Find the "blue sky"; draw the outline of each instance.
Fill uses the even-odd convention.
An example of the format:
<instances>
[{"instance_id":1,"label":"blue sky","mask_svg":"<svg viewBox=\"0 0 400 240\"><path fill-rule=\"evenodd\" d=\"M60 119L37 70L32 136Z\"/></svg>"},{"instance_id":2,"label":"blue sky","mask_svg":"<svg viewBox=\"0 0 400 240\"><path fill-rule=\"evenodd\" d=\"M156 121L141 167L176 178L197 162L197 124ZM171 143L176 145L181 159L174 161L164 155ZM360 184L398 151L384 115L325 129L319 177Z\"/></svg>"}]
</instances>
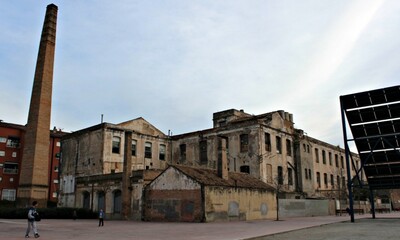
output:
<instances>
[{"instance_id":1,"label":"blue sky","mask_svg":"<svg viewBox=\"0 0 400 240\"><path fill-rule=\"evenodd\" d=\"M74 131L100 123L102 113L106 122L119 123L142 116L165 133L178 134L205 129L212 127L212 113L232 108L241 109L252 114L260 114L277 110L284 110L293 114L296 128L302 129L310 136L335 145L343 145L339 100L340 95L396 85L400 84L400 0L363 0L359 1L339 0L299 0L183 1L87 0L83 1L65 0L46 1L36 0L1 0L0 5L0 84L1 88L0 117L3 121L21 124L26 124L41 30L47 5L53 3L59 6L53 92L52 125L67 131Z\"/></svg>"}]
</instances>

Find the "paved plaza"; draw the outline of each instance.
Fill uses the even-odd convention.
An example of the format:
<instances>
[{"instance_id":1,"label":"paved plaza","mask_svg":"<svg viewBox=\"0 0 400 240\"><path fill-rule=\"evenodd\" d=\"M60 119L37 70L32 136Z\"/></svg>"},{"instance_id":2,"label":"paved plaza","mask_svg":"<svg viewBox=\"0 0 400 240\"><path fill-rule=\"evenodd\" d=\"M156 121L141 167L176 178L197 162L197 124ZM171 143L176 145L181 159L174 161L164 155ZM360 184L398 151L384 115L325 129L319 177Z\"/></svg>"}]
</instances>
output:
<instances>
[{"instance_id":1,"label":"paved plaza","mask_svg":"<svg viewBox=\"0 0 400 240\"><path fill-rule=\"evenodd\" d=\"M371 219L371 214L355 215L355 223L349 222L349 216L335 216L292 218L285 218L279 221L270 220L239 222L195 223L168 223L123 221L105 221L104 227L98 227L98 220L62 220L44 219L38 223L39 232L41 236L39 239L47 239L68 240L72 239L93 240L128 239L155 240L159 239L168 240L182 240L186 239L211 240L251 239L255 240L286 239L306 240L315 239L385 239L399 239L398 227L400 226L400 213L395 212L388 214L377 214L375 219ZM24 239L27 224L27 220L15 219L0 219L0 240Z\"/></svg>"}]
</instances>

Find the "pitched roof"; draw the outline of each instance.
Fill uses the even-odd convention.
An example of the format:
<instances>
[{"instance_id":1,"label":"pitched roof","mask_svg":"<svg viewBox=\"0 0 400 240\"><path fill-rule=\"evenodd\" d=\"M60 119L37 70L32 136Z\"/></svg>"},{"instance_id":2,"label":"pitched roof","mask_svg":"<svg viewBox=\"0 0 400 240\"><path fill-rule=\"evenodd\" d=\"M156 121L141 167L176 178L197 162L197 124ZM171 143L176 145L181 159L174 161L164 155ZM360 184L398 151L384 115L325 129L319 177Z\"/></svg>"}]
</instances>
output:
<instances>
[{"instance_id":1,"label":"pitched roof","mask_svg":"<svg viewBox=\"0 0 400 240\"><path fill-rule=\"evenodd\" d=\"M228 173L228 181L218 176L216 170L207 169L203 168L196 168L178 165L172 165L169 167L173 167L195 180L201 184L209 186L218 186L235 187L257 189L262 189L267 190L274 191L273 187L262 181L245 173L241 173L231 172Z\"/></svg>"}]
</instances>

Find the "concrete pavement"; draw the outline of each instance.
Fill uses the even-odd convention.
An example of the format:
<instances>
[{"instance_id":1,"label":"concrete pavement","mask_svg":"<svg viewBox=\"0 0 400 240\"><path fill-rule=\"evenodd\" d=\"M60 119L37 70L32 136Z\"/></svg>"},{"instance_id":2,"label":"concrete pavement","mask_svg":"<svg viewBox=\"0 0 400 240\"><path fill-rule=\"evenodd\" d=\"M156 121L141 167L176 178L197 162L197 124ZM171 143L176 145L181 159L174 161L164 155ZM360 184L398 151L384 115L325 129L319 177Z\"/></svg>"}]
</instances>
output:
<instances>
[{"instance_id":1,"label":"concrete pavement","mask_svg":"<svg viewBox=\"0 0 400 240\"><path fill-rule=\"evenodd\" d=\"M40 239L53 239L62 240L71 239L94 240L113 239L117 240L130 239L153 240L161 239L165 240L196 239L194 240L211 239L220 240L243 239L278 239L276 238L268 238L264 236L276 237L285 232L290 232L296 235L296 239L300 239L296 230L303 229L307 229L307 234L318 228L311 228L317 226L326 226L329 228L334 223L347 222L341 225L351 229L358 227L357 223L363 222L368 220L364 229L372 229L378 222L382 218L389 218L400 223L400 213L395 212L388 214L377 214L377 219L367 220L371 218L371 214L359 215L355 215L356 223L349 223L349 216L329 216L319 217L285 218L280 221L268 220L258 221L236 222L196 223L170 223L148 222L122 221L105 221L105 227L98 227L98 220L62 220L44 219L38 224ZM0 240L6 240L20 239L24 238L27 222L26 220L14 219L0 219ZM328 235L321 239L330 239Z\"/></svg>"}]
</instances>

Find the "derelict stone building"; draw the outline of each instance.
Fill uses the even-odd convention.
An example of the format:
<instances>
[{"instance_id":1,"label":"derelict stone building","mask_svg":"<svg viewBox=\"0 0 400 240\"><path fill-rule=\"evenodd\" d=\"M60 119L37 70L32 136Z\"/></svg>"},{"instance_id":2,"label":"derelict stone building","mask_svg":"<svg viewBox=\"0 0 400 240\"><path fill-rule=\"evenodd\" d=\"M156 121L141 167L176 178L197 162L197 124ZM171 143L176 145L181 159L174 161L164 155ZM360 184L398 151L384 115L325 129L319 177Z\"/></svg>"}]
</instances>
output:
<instances>
[{"instance_id":1,"label":"derelict stone building","mask_svg":"<svg viewBox=\"0 0 400 240\"><path fill-rule=\"evenodd\" d=\"M223 137L227 140L228 164L229 172L244 172L267 183L284 188L284 198L305 198L336 197L340 186L344 190L345 176L344 150L338 147L310 137L304 134L303 130L294 128L293 115L283 111L276 111L259 115L253 115L246 113L242 110L231 109L213 114L213 128L205 130L173 136L171 149L173 153L172 163L199 167L216 168L218 149L218 138ZM352 156L358 159L356 155ZM360 164L359 160L355 161Z\"/></svg>"},{"instance_id":2,"label":"derelict stone building","mask_svg":"<svg viewBox=\"0 0 400 240\"><path fill-rule=\"evenodd\" d=\"M60 183L60 206L91 208L96 211L103 207L110 218L143 219L144 207L147 200L143 193L146 186L170 165L181 166L202 169L219 170L225 167L228 172L244 173L281 191L280 198L345 198L344 194L340 195L340 191L344 191L345 174L344 154L343 149L307 136L303 131L294 127L293 116L285 111L276 111L259 115L252 115L240 110L231 109L213 114L213 128L174 136L167 136L142 118L119 124L104 123L75 132L62 139L62 165ZM274 209L274 202L268 202L269 209ZM226 153L221 155L221 148L226 148ZM359 165L357 156L353 155ZM248 216L241 219L250 219Z\"/></svg>"}]
</instances>

